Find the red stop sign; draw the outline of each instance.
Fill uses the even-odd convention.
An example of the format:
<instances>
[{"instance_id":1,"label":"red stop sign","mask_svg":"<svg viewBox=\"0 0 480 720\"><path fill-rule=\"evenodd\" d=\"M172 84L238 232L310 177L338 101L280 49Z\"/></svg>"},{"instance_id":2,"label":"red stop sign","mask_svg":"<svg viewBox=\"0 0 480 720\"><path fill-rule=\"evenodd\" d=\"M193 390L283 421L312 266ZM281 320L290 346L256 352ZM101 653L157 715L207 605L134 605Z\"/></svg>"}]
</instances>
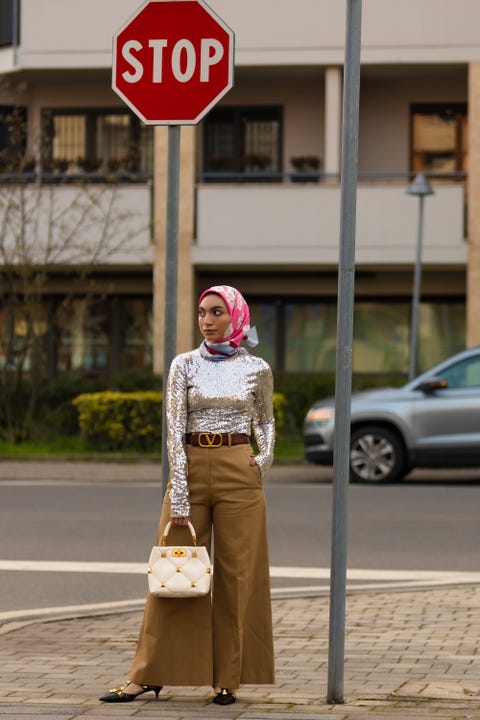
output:
<instances>
[{"instance_id":1,"label":"red stop sign","mask_svg":"<svg viewBox=\"0 0 480 720\"><path fill-rule=\"evenodd\" d=\"M233 54L234 34L203 0L147 0L113 37L113 61L112 88L136 114L147 124L196 124L233 85Z\"/></svg>"}]
</instances>

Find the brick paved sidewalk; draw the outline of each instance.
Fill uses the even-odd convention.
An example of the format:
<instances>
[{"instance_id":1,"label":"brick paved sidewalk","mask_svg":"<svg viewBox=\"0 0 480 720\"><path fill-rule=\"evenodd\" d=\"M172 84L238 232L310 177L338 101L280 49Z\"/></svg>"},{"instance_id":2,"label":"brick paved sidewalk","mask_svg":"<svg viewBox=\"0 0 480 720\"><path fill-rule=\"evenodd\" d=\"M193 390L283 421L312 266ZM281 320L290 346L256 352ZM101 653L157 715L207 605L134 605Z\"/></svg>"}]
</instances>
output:
<instances>
[{"instance_id":1,"label":"brick paved sidewalk","mask_svg":"<svg viewBox=\"0 0 480 720\"><path fill-rule=\"evenodd\" d=\"M353 594L348 596L345 677L345 705L326 705L328 634L328 597L273 600L274 611L277 681L275 686L243 686L235 705L223 709L209 703L209 688L164 688L157 703L153 696L123 705L102 705L97 699L106 689L124 681L130 666L141 615L137 612L33 624L0 636L0 718L23 720L50 718L57 720L96 720L114 718L185 720L220 718L251 720L320 720L333 717L342 720L353 720L368 717L386 720L441 718L445 720L480 719L480 661L479 648L480 626L480 587L466 586L403 592Z\"/></svg>"}]
</instances>

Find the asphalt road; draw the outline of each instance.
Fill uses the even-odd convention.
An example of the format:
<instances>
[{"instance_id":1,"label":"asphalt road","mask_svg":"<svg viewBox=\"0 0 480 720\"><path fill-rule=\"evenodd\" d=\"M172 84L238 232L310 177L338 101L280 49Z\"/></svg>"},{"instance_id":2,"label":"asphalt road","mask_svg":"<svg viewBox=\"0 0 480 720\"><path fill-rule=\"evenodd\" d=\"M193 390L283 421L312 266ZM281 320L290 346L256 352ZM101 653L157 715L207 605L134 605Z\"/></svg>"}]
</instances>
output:
<instances>
[{"instance_id":1,"label":"asphalt road","mask_svg":"<svg viewBox=\"0 0 480 720\"><path fill-rule=\"evenodd\" d=\"M145 595L146 581L143 571L127 573L92 571L97 562L144 564L154 539L160 504L159 484L144 482L129 483L29 482L8 482L0 482L0 616L7 611L122 601L141 598ZM348 568L378 571L479 571L478 552L480 541L480 479L435 482L434 476L389 486L352 485L349 492ZM266 483L271 567L277 569L272 579L274 591L323 586L327 587L328 578L315 570L329 568L332 507L332 488L329 482L295 482L293 471L290 483L286 472L283 481ZM39 572L14 568L22 560L36 561ZM56 564L60 561L75 561L78 572L65 572ZM288 577L295 566L304 568L303 577Z\"/></svg>"}]
</instances>

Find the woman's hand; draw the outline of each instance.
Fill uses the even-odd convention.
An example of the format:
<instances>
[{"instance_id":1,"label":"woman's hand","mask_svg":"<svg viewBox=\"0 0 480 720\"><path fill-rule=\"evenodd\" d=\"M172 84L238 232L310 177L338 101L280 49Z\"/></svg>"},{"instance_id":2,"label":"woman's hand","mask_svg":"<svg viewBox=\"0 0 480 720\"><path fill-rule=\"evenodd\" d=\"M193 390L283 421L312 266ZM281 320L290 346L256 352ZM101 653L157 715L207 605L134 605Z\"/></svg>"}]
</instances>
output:
<instances>
[{"instance_id":1,"label":"woman's hand","mask_svg":"<svg viewBox=\"0 0 480 720\"><path fill-rule=\"evenodd\" d=\"M189 516L185 517L175 517L171 518L171 524L174 526L187 526L190 521L191 523L191 518L192 517Z\"/></svg>"},{"instance_id":2,"label":"woman's hand","mask_svg":"<svg viewBox=\"0 0 480 720\"><path fill-rule=\"evenodd\" d=\"M250 465L253 466L257 465L257 463L255 457L252 456L250 459Z\"/></svg>"}]
</instances>

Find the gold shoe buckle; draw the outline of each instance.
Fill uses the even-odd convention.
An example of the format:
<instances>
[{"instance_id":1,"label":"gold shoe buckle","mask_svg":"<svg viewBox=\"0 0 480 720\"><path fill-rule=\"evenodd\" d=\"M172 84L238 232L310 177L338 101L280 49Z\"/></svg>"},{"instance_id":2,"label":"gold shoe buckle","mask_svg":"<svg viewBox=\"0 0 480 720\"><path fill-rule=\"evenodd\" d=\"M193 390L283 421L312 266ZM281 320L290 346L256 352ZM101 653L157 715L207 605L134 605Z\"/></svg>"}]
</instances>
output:
<instances>
[{"instance_id":1,"label":"gold shoe buckle","mask_svg":"<svg viewBox=\"0 0 480 720\"><path fill-rule=\"evenodd\" d=\"M211 448L220 447L223 443L223 437L221 433L211 433L201 432L198 436L198 443L199 447L206 448L210 447Z\"/></svg>"}]
</instances>

